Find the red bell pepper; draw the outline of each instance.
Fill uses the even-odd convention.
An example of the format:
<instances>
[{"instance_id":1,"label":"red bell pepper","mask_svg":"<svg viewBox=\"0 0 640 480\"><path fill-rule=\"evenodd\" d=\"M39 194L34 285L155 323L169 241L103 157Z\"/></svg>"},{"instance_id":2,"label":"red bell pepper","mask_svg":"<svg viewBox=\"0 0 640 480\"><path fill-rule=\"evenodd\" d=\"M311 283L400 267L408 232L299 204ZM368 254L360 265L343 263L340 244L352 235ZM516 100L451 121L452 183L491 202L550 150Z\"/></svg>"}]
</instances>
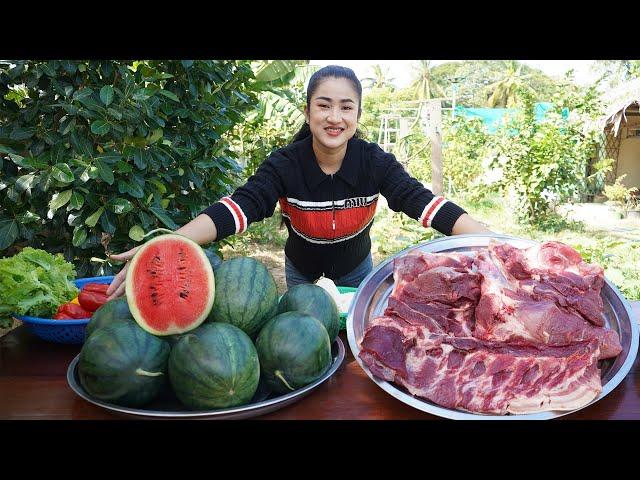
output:
<instances>
[{"instance_id":1,"label":"red bell pepper","mask_svg":"<svg viewBox=\"0 0 640 480\"><path fill-rule=\"evenodd\" d=\"M59 306L54 319L83 319L92 317L92 312L88 311L81 306L71 302L68 302Z\"/></svg>"},{"instance_id":2,"label":"red bell pepper","mask_svg":"<svg viewBox=\"0 0 640 480\"><path fill-rule=\"evenodd\" d=\"M83 308L91 312L95 311L107 301L107 296L106 292L109 286L108 284L88 283L83 286L78 297L78 301Z\"/></svg>"}]
</instances>

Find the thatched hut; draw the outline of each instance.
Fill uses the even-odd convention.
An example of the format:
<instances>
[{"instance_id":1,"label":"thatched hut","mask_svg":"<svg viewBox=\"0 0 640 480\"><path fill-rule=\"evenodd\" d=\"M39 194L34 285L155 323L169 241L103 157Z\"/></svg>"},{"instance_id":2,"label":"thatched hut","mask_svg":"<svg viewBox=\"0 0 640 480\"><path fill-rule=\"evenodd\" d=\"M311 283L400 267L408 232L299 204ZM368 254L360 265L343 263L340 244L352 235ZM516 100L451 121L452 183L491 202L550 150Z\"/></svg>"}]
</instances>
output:
<instances>
[{"instance_id":1,"label":"thatched hut","mask_svg":"<svg viewBox=\"0 0 640 480\"><path fill-rule=\"evenodd\" d=\"M613 183L616 178L626 173L626 177L621 181L628 187L640 187L640 79L636 79L621 86L607 93L604 97L605 102L609 106L601 122L603 137L599 154L599 158L611 158L615 160L613 170L607 174L607 183Z\"/></svg>"}]
</instances>

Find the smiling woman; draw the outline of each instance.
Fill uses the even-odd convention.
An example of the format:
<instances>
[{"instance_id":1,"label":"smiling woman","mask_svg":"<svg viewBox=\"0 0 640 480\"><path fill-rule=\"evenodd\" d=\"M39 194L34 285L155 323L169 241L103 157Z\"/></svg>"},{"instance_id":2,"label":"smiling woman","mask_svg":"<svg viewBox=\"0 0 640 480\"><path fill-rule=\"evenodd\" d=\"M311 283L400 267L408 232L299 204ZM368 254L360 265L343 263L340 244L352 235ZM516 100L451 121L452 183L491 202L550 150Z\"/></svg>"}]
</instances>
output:
<instances>
[{"instance_id":1,"label":"smiling woman","mask_svg":"<svg viewBox=\"0 0 640 480\"><path fill-rule=\"evenodd\" d=\"M409 175L392 154L384 152L377 144L364 141L357 130L361 113L362 87L354 72L346 67L331 65L316 71L308 83L306 105L304 110L306 122L290 144L272 153L248 181L231 195L222 198L177 231L201 244L245 231L249 224L271 216L278 202L289 233L285 248L285 270L288 287L301 283L311 283L324 275L340 286L357 287L372 269L370 232L380 194L384 195L391 210L404 212L427 228L432 227L446 235L468 233L488 233L487 229L468 215L462 208L425 188L419 181ZM126 265L114 280L108 293L118 296L122 291L122 281L126 273ZM113 257L118 260L126 260L134 254L134 250Z\"/></svg>"}]
</instances>

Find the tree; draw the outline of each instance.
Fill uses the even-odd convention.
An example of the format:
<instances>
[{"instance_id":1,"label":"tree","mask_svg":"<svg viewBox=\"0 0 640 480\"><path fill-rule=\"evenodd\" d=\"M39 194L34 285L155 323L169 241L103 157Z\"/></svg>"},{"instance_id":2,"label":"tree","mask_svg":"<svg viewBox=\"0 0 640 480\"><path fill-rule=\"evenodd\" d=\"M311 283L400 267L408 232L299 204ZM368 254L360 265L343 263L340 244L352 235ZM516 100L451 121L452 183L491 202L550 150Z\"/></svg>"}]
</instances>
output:
<instances>
[{"instance_id":1,"label":"tree","mask_svg":"<svg viewBox=\"0 0 640 480\"><path fill-rule=\"evenodd\" d=\"M308 65L308 60L266 60L252 63L256 81L252 86L258 91L257 96L259 101L256 109L248 115L245 122L236 125L237 139L232 149L237 152L244 166L243 180L252 175L272 151L287 144L304 122L303 108L305 91L304 86L318 67Z\"/></svg>"},{"instance_id":2,"label":"tree","mask_svg":"<svg viewBox=\"0 0 640 480\"><path fill-rule=\"evenodd\" d=\"M610 86L615 86L623 82L640 77L640 60L598 60L593 65L592 70L602 74L609 78Z\"/></svg>"},{"instance_id":3,"label":"tree","mask_svg":"<svg viewBox=\"0 0 640 480\"><path fill-rule=\"evenodd\" d=\"M432 70L431 61L427 60L420 60L414 67L415 76L411 86L414 90L415 100L430 100L431 98L444 96L444 92L441 86L436 81L431 72Z\"/></svg>"},{"instance_id":4,"label":"tree","mask_svg":"<svg viewBox=\"0 0 640 480\"><path fill-rule=\"evenodd\" d=\"M368 77L361 80L364 89L390 88L392 91L394 88L393 82L396 78L389 78L389 67L383 67L378 64L372 66L373 77Z\"/></svg>"},{"instance_id":5,"label":"tree","mask_svg":"<svg viewBox=\"0 0 640 480\"><path fill-rule=\"evenodd\" d=\"M487 101L487 106L492 107L512 107L517 104L519 92L526 91L533 95L532 88L524 81L532 76L531 74L522 74L522 65L513 60L503 61L505 70L502 78L495 82L487 86L487 91L490 92Z\"/></svg>"},{"instance_id":6,"label":"tree","mask_svg":"<svg viewBox=\"0 0 640 480\"><path fill-rule=\"evenodd\" d=\"M258 103L253 87L254 75L249 61L200 60L160 61L81 60L0 62L0 256L9 256L27 245L54 253L62 252L67 260L75 263L78 277L111 274L115 267L109 263L95 264L91 257L105 257L105 251L126 251L142 240L144 232L162 226L174 229L192 219L204 208L231 191L233 179L241 171L230 148L234 129Z\"/></svg>"},{"instance_id":7,"label":"tree","mask_svg":"<svg viewBox=\"0 0 640 480\"><path fill-rule=\"evenodd\" d=\"M456 104L468 107L485 107L487 98L486 87L504 77L505 64L500 61L475 60L457 61L443 63L431 69L431 75L435 83L440 84L445 92L450 92L452 86L456 84ZM550 100L557 90L556 81L537 69L522 64L521 74L530 74L531 76L524 79L525 83L531 87L536 102L545 102Z\"/></svg>"}]
</instances>

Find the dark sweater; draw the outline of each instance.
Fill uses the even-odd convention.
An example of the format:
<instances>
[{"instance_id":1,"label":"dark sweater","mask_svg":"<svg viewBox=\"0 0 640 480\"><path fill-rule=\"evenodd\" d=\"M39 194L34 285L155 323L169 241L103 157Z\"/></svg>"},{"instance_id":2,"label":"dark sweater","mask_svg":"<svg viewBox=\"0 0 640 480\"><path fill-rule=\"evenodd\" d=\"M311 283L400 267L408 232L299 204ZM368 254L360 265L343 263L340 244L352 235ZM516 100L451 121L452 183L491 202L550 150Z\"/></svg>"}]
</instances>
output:
<instances>
[{"instance_id":1,"label":"dark sweater","mask_svg":"<svg viewBox=\"0 0 640 480\"><path fill-rule=\"evenodd\" d=\"M216 226L218 240L247 229L248 224L272 215L278 201L289 233L285 249L286 254L298 270L310 277L316 278L323 275L334 280L352 271L369 254L371 246L370 229L374 219L379 193L384 196L392 210L401 211L425 225L449 236L456 221L465 211L458 206L433 193L408 174L392 154L386 153L376 144L353 138L348 141L346 153L340 170L333 175L326 175L318 165L312 146L312 136L272 152L251 177L229 197L225 197L202 212L210 216Z\"/></svg>"}]
</instances>

